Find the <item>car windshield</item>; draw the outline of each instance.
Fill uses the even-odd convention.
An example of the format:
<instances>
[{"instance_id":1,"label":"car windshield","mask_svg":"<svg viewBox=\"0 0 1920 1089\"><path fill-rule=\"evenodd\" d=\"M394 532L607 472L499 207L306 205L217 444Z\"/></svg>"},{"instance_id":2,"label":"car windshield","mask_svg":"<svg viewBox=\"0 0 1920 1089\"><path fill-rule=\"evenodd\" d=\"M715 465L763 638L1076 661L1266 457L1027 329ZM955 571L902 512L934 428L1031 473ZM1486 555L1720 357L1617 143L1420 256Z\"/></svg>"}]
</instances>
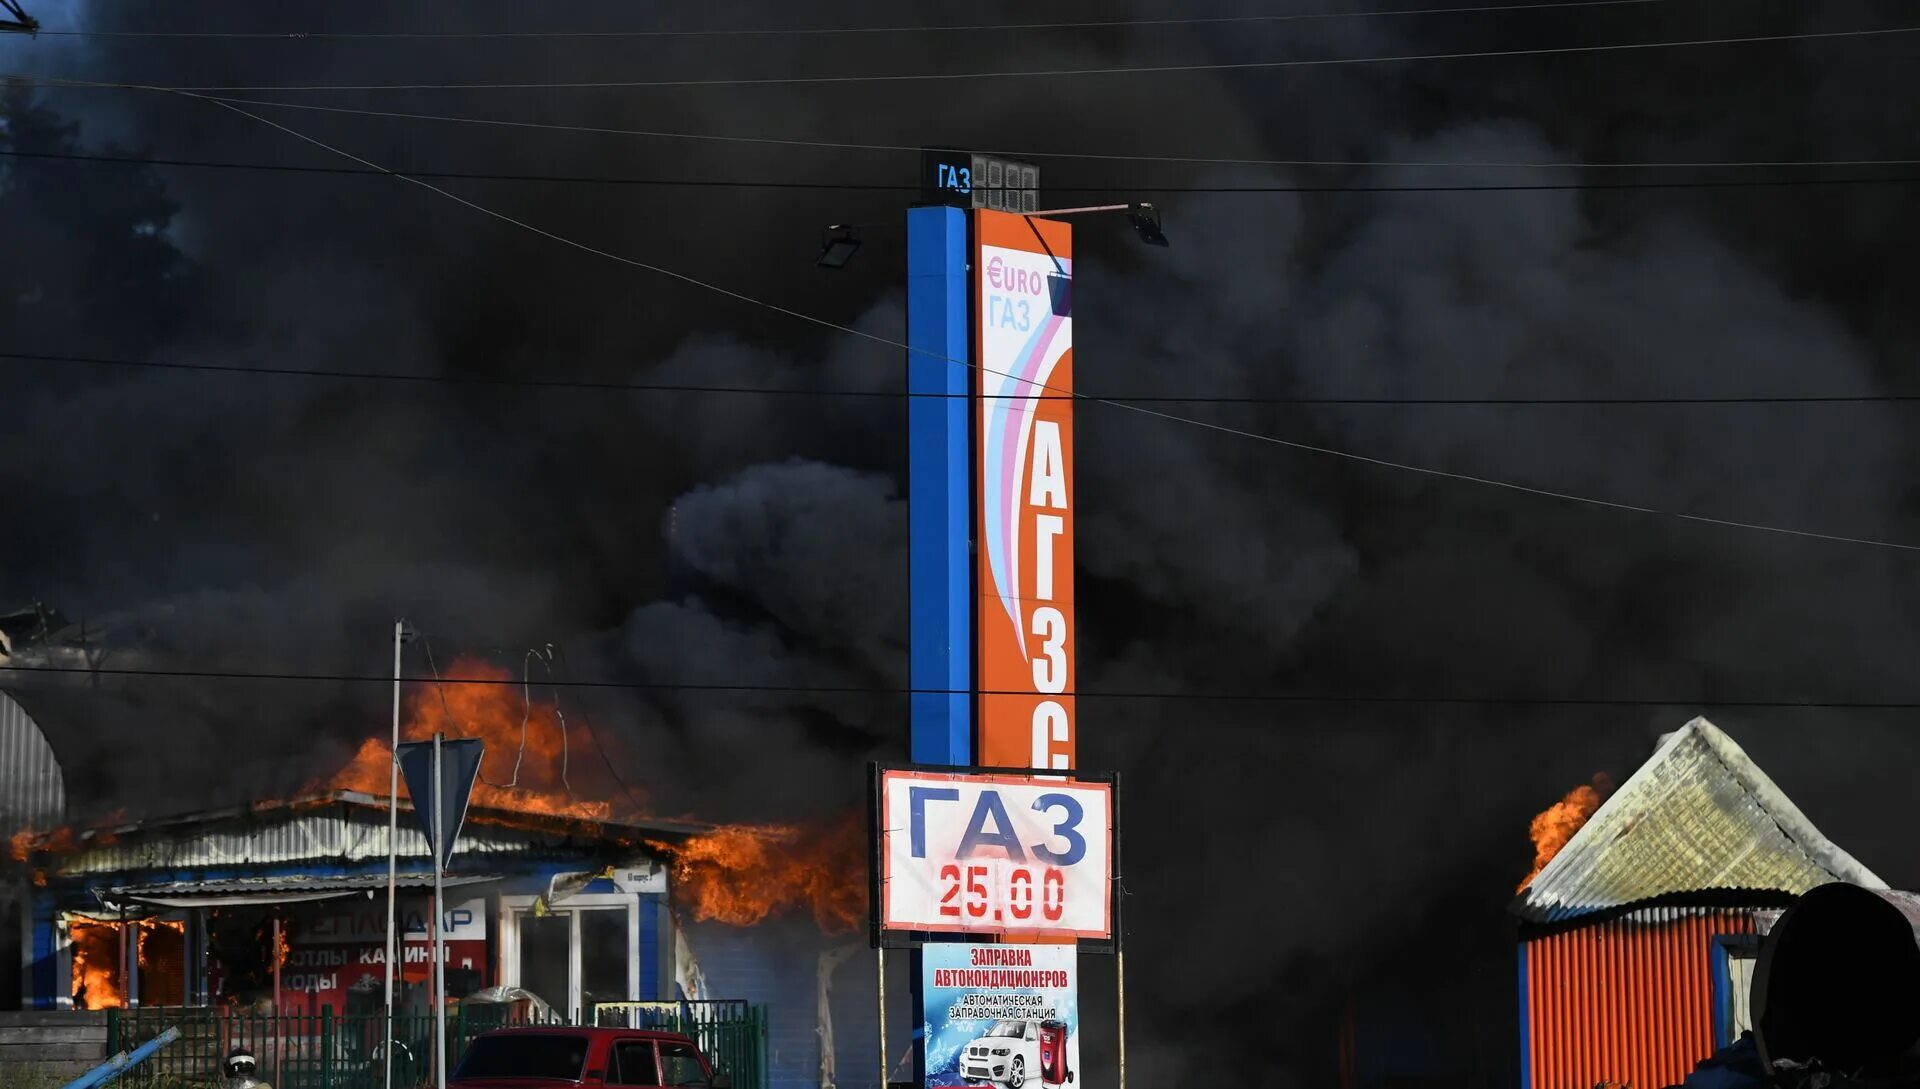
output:
<instances>
[{"instance_id":1,"label":"car windshield","mask_svg":"<svg viewBox=\"0 0 1920 1089\"><path fill-rule=\"evenodd\" d=\"M1001 1020L995 1022L985 1035L992 1037L1003 1037L1020 1038L1024 1036L1025 1023L1017 1020Z\"/></svg>"},{"instance_id":2,"label":"car windshield","mask_svg":"<svg viewBox=\"0 0 1920 1089\"><path fill-rule=\"evenodd\" d=\"M588 1049L586 1037L561 1034L512 1033L495 1036L483 1036L473 1041L454 1074L457 1079L520 1078L576 1081L581 1079Z\"/></svg>"}]
</instances>

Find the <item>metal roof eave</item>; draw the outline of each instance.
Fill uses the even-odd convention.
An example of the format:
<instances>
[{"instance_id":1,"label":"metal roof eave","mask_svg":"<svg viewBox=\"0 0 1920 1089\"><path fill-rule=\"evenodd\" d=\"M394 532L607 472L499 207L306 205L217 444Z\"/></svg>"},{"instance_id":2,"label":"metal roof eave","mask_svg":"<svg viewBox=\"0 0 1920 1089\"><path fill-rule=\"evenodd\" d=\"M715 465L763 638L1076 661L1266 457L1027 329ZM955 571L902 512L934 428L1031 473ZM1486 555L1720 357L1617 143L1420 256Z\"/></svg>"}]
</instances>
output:
<instances>
[{"instance_id":1,"label":"metal roof eave","mask_svg":"<svg viewBox=\"0 0 1920 1089\"><path fill-rule=\"evenodd\" d=\"M115 823L78 832L75 838L83 848L104 837L116 839L179 828L267 818L300 811L333 808L386 813L389 807L386 798L361 792L335 791L280 801L259 802ZM611 839L626 838L677 843L715 830L717 824L684 819L606 820L478 806L468 809L468 822L523 831L560 832ZM398 808L410 812L414 809L409 801L401 798Z\"/></svg>"},{"instance_id":2,"label":"metal roof eave","mask_svg":"<svg viewBox=\"0 0 1920 1089\"><path fill-rule=\"evenodd\" d=\"M303 877L191 883L185 882L113 888L100 893L101 901L115 905L134 904L171 908L192 908L282 904L320 901L368 895L387 886L384 875L377 878L315 878ZM498 875L455 875L442 878L442 888L454 888L501 881ZM434 887L432 874L401 874L395 886L406 889L425 889Z\"/></svg>"}]
</instances>

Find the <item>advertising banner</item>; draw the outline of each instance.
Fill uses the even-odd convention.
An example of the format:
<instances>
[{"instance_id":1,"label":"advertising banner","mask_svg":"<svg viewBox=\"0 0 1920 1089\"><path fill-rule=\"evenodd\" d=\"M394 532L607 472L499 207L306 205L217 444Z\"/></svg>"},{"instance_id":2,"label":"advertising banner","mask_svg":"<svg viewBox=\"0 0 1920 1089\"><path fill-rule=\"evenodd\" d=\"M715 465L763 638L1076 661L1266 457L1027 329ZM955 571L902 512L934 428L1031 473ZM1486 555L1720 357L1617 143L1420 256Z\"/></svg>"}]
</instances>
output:
<instances>
[{"instance_id":1,"label":"advertising banner","mask_svg":"<svg viewBox=\"0 0 1920 1089\"><path fill-rule=\"evenodd\" d=\"M1067 937L1103 939L1112 935L1113 878L1112 791L1110 784L1038 777L889 770L881 773L879 808L882 928L886 930Z\"/></svg>"},{"instance_id":2,"label":"advertising banner","mask_svg":"<svg viewBox=\"0 0 1920 1089\"><path fill-rule=\"evenodd\" d=\"M1071 946L1049 946L933 944L923 948L923 985L926 1086L931 1089L991 1084L1013 1089L1035 1086L1057 1089L1076 1080L1079 1066L1079 1033L1076 950Z\"/></svg>"},{"instance_id":3,"label":"advertising banner","mask_svg":"<svg viewBox=\"0 0 1920 1089\"><path fill-rule=\"evenodd\" d=\"M980 695L976 762L982 766L1069 769L1075 764L1075 655L1077 646L1074 585L1073 378L1070 229L1065 223L982 209L976 215L975 292L978 354L975 375L977 516L976 551L978 688Z\"/></svg>"},{"instance_id":4,"label":"advertising banner","mask_svg":"<svg viewBox=\"0 0 1920 1089\"><path fill-rule=\"evenodd\" d=\"M288 1012L313 1012L324 1006L346 1010L349 992L359 992L376 1002L385 979L385 901L342 900L317 905L289 920L281 986ZM489 984L491 975L487 938L486 900L478 897L445 907L442 922L446 939L449 990L457 996ZM404 985L420 987L423 1003L432 970L431 909L428 898L404 895L399 901L397 918L402 940L397 976ZM216 961L210 972L210 984L218 995L226 980Z\"/></svg>"}]
</instances>

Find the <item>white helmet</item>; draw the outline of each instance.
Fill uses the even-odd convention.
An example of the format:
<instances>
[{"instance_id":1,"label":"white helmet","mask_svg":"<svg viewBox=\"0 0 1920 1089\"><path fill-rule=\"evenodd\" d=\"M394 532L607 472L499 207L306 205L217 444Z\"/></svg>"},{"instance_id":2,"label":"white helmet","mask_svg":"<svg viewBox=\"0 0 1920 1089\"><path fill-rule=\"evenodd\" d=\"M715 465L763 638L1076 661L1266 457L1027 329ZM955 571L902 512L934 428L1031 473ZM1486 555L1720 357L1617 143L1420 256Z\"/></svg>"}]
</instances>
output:
<instances>
[{"instance_id":1,"label":"white helmet","mask_svg":"<svg viewBox=\"0 0 1920 1089\"><path fill-rule=\"evenodd\" d=\"M256 1073L258 1066L257 1060L248 1048L237 1046L230 1051L223 1064L223 1071L227 1078L250 1078Z\"/></svg>"}]
</instances>

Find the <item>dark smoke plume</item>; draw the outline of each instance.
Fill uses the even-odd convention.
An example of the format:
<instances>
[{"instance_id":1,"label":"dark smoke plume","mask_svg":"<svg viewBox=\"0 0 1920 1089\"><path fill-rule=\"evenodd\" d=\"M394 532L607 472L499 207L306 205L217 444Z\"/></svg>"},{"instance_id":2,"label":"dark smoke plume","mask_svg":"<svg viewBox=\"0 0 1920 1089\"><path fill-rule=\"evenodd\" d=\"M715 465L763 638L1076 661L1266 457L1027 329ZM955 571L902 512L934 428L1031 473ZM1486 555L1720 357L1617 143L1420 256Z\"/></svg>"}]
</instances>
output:
<instances>
[{"instance_id":1,"label":"dark smoke plume","mask_svg":"<svg viewBox=\"0 0 1920 1089\"><path fill-rule=\"evenodd\" d=\"M1599 508L1371 466L1092 404L1079 417L1084 763L1125 773L1135 1077L1165 1083L1193 1070L1269 1086L1329 1084L1342 1017L1395 1084L1508 1085L1514 1068L1507 893L1528 864L1527 818L1597 770L1628 774L1658 735L1703 710L1731 732L1829 834L1896 885L1920 882L1898 813L1918 741L1905 711L1724 708L1716 700L1911 700L1913 569L1904 554ZM1156 197L1175 246L1150 253L1092 220L1080 230L1080 387L1112 396L1611 398L1912 392L1918 220L1908 186L1157 195L1151 187L1537 185L1807 177L1807 171L1605 170L1592 162L1912 158L1916 112L1900 38L1406 64L924 84L306 95L303 102L591 125L878 143L1300 160L1548 162L1547 169L1259 168L1047 159L1045 184L1084 199ZM561 643L576 674L643 681L897 688L905 679L903 407L891 398L612 394L200 375L7 361L0 405L0 606L39 599L100 624L121 659L179 667L379 674L392 617L405 614L445 646L515 661L529 644ZM0 350L282 367L882 391L900 388L899 354L561 247L390 179L6 160L0 178ZM507 81L1167 65L1761 35L1900 24L1897 3L1674 3L1614 8L1129 30L788 39L421 42L0 40L6 70L164 84ZM1253 403L1169 408L1232 429L1640 506L1854 536L1920 542L1905 405L1317 406ZM823 223L897 221L906 194L454 181L460 195L564 235L893 338L902 332L900 240L879 231L843 276L809 266ZM895 696L647 691L579 696L660 804L729 819L810 818L858 804L861 761L903 752L905 702ZM92 805L153 812L295 783L338 760L382 720L377 688L128 680L85 735L62 739ZM600 176L911 181L911 156L487 128L276 110L273 119L393 167ZM206 103L148 92L10 90L3 149L340 165L321 151ZM223 3L186 8L85 5L71 18L95 27L467 29L634 26L620 5L294 8ZM732 5L726 26L898 24L898 6L846 3L829 10ZM1255 703L1208 696L1276 692L1493 698L1480 704ZM1167 17L1169 7L1074 4L1047 19ZM1499 701L1565 695L1674 701L1668 706L1534 706ZM1033 21L1033 8L972 5L956 20Z\"/></svg>"}]
</instances>

